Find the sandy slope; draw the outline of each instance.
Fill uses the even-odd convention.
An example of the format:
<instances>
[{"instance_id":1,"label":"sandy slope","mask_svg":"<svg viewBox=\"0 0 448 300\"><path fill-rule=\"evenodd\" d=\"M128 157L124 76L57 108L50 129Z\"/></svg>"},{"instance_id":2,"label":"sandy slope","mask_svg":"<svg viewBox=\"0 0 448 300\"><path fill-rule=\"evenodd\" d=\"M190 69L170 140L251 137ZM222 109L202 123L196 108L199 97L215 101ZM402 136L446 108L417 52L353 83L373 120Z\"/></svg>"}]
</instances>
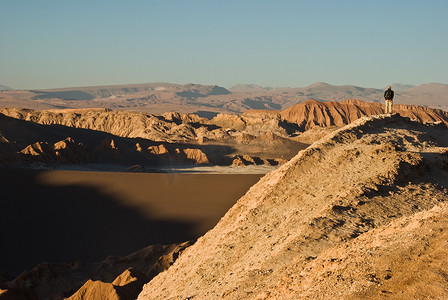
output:
<instances>
[{"instance_id":1,"label":"sandy slope","mask_svg":"<svg viewBox=\"0 0 448 300\"><path fill-rule=\"evenodd\" d=\"M390 118L382 115L363 118L335 132L304 150L282 167L266 175L237 202L213 229L186 250L169 270L160 274L144 287L138 299L295 299L299 298L342 299L386 296L394 298L432 297L440 299L448 295L446 221L448 193L448 129L443 125L423 125L395 115ZM424 272L406 272L405 268Z\"/></svg>"}]
</instances>

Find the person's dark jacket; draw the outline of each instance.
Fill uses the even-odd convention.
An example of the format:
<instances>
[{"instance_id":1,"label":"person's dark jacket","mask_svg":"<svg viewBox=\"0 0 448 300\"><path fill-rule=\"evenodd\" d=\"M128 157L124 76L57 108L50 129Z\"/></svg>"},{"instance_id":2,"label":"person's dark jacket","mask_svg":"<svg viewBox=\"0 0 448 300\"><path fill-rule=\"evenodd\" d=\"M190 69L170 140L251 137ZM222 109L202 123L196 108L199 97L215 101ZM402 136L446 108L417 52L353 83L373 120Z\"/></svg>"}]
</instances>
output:
<instances>
[{"instance_id":1,"label":"person's dark jacket","mask_svg":"<svg viewBox=\"0 0 448 300\"><path fill-rule=\"evenodd\" d=\"M393 100L394 96L394 91L390 89L388 89L384 92L384 96L385 100Z\"/></svg>"}]
</instances>

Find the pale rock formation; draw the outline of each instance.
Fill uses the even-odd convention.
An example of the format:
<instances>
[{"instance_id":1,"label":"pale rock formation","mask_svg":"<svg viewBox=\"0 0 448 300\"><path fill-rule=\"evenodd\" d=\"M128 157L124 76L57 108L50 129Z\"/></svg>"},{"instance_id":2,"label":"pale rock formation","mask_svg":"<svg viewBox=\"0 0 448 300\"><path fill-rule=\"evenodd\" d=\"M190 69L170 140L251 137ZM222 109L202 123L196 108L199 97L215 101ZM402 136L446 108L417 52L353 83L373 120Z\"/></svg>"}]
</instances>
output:
<instances>
[{"instance_id":1,"label":"pale rock formation","mask_svg":"<svg viewBox=\"0 0 448 300\"><path fill-rule=\"evenodd\" d=\"M150 152L149 153L156 155L160 155L169 154L169 152L165 145L161 144L160 145L154 146L150 146L146 149Z\"/></svg>"},{"instance_id":2,"label":"pale rock formation","mask_svg":"<svg viewBox=\"0 0 448 300\"><path fill-rule=\"evenodd\" d=\"M243 130L246 128L246 124L245 120L241 117L237 115L222 114L218 114L217 116L212 119L212 123L227 129L227 128L237 130Z\"/></svg>"},{"instance_id":3,"label":"pale rock formation","mask_svg":"<svg viewBox=\"0 0 448 300\"><path fill-rule=\"evenodd\" d=\"M157 156L161 159L168 160L172 162L176 162L200 164L210 164L206 154L202 150L198 149L193 149L189 148L183 149L177 148L170 151L165 145L162 144L158 145L154 145L147 148L149 154Z\"/></svg>"},{"instance_id":4,"label":"pale rock formation","mask_svg":"<svg viewBox=\"0 0 448 300\"><path fill-rule=\"evenodd\" d=\"M209 161L207 156L206 155L202 150L198 149L194 149L186 148L188 149L184 149L183 152L185 154L186 158L188 161L192 161L196 164L200 164L202 165L206 164L210 164L210 161Z\"/></svg>"}]
</instances>

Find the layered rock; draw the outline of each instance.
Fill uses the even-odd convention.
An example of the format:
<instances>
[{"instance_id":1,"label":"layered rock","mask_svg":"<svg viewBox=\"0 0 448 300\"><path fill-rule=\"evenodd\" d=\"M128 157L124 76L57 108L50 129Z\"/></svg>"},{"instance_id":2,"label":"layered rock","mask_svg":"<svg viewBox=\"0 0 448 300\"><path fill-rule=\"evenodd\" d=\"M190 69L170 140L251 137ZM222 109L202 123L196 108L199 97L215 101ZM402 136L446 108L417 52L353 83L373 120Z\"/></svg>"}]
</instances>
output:
<instances>
[{"instance_id":1,"label":"layered rock","mask_svg":"<svg viewBox=\"0 0 448 300\"><path fill-rule=\"evenodd\" d=\"M446 254L447 243L448 185L448 128L443 125L424 125L396 115L390 117L384 116L362 118L315 143L278 169L266 175L243 196L228 212L215 227L184 252L171 268L156 277L144 287L138 299L213 299L217 298L236 299L280 299L319 298L325 295L331 298L400 297L403 290L407 298L430 297L439 298L446 294L447 278L439 275L447 273L448 260ZM404 266L411 266L412 270L426 270L420 274L403 271Z\"/></svg>"},{"instance_id":2,"label":"layered rock","mask_svg":"<svg viewBox=\"0 0 448 300\"><path fill-rule=\"evenodd\" d=\"M346 100L339 102L332 101L328 102L321 102L313 100L309 100L290 107L280 112L282 118L288 122L298 124L302 130L307 130L317 126L323 127L338 126L344 126L362 117L366 116L384 114L383 104L379 103L371 103L358 100ZM393 109L394 113L422 122L442 122L448 125L448 112L415 105L406 105L394 104Z\"/></svg>"}]
</instances>

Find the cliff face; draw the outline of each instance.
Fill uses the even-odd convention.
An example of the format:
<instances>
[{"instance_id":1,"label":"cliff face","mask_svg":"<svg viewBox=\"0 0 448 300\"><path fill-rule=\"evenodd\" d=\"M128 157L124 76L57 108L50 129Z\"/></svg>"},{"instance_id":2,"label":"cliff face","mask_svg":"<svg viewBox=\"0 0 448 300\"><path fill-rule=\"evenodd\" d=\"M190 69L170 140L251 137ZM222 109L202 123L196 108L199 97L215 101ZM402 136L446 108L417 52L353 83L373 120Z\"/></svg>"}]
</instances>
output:
<instances>
[{"instance_id":1,"label":"cliff face","mask_svg":"<svg viewBox=\"0 0 448 300\"><path fill-rule=\"evenodd\" d=\"M282 118L288 122L293 123L297 123L303 130L307 130L317 126L323 127L338 126L344 126L364 116L384 114L384 107L382 103L371 103L358 100L347 100L339 102L332 101L330 102L320 102L313 100L309 100L290 107L280 112ZM415 105L409 105L395 104L393 107L393 112L420 122L442 122L448 125L448 112L436 109L432 109Z\"/></svg>"},{"instance_id":2,"label":"cliff face","mask_svg":"<svg viewBox=\"0 0 448 300\"><path fill-rule=\"evenodd\" d=\"M355 298L387 296L400 296L402 291L409 298L425 295L435 297L446 295L448 264L447 251L448 217L448 128L443 125L424 125L396 115L384 116L362 118L313 144L277 170L266 175L243 196L228 212L215 227L184 252L171 268L156 277L144 287L138 299L213 299L217 298L238 299L294 299L306 297ZM404 271L407 265L416 272Z\"/></svg>"},{"instance_id":3,"label":"cliff face","mask_svg":"<svg viewBox=\"0 0 448 300\"><path fill-rule=\"evenodd\" d=\"M60 125L106 132L117 136L133 138L143 138L159 142L190 142L200 139L219 140L237 137L242 131L252 134L264 133L273 131L278 134L287 135L281 125L280 115L271 116L266 114L262 115L241 116L220 114L211 121L194 115L175 113L167 113L163 115L153 115L144 113L121 111L113 111L105 109L94 109L47 111L11 108L0 108L0 113L7 116L44 125Z\"/></svg>"}]
</instances>

